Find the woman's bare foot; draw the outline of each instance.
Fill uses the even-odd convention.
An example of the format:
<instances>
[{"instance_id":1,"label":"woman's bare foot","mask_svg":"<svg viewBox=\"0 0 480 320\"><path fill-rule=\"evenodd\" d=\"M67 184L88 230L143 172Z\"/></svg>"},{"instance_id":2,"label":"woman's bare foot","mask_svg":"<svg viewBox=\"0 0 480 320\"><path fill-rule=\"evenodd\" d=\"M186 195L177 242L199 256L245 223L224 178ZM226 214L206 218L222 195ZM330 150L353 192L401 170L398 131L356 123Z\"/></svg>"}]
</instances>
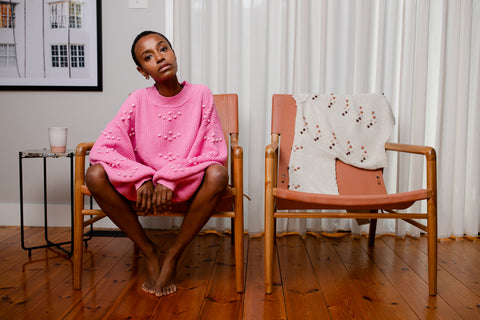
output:
<instances>
[{"instance_id":1,"label":"woman's bare foot","mask_svg":"<svg viewBox=\"0 0 480 320\"><path fill-rule=\"evenodd\" d=\"M155 295L160 297L174 293L176 290L175 278L177 265L177 257L166 257L161 270L160 274L156 283Z\"/></svg>"},{"instance_id":2,"label":"woman's bare foot","mask_svg":"<svg viewBox=\"0 0 480 320\"><path fill-rule=\"evenodd\" d=\"M156 286L157 280L161 273L160 259L160 255L155 247L155 252L150 256L145 257L146 279L142 286L142 290L148 293L152 294L156 294Z\"/></svg>"}]
</instances>

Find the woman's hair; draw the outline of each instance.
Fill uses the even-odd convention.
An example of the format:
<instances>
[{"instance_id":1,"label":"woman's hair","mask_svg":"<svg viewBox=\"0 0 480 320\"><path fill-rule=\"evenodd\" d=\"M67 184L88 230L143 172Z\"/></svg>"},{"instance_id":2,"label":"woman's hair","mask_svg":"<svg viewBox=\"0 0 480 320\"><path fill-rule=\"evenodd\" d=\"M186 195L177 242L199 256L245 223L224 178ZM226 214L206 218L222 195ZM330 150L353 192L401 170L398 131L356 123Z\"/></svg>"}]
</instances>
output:
<instances>
[{"instance_id":1,"label":"woman's hair","mask_svg":"<svg viewBox=\"0 0 480 320\"><path fill-rule=\"evenodd\" d=\"M139 34L136 37L133 42L131 49L131 54L134 61L137 66L141 66L140 62L137 59L135 53L135 47L138 41L143 37L151 34L155 34L159 35L165 39L170 47L171 48L173 49L171 44L169 40L162 34L158 32L152 31L144 31Z\"/></svg>"}]
</instances>

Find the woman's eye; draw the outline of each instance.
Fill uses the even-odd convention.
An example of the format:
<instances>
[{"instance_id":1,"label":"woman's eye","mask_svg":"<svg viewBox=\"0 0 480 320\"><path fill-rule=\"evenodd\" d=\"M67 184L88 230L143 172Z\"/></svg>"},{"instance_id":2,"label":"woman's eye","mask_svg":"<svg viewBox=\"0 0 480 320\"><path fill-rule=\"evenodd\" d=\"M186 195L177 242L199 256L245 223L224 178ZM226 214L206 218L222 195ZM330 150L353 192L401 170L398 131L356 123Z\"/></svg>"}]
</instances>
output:
<instances>
[{"instance_id":1,"label":"woman's eye","mask_svg":"<svg viewBox=\"0 0 480 320\"><path fill-rule=\"evenodd\" d=\"M145 62L146 61L149 61L151 59L151 55L148 55L144 57Z\"/></svg>"},{"instance_id":2,"label":"woman's eye","mask_svg":"<svg viewBox=\"0 0 480 320\"><path fill-rule=\"evenodd\" d=\"M169 49L166 47L162 47L160 50L163 52L167 51Z\"/></svg>"}]
</instances>

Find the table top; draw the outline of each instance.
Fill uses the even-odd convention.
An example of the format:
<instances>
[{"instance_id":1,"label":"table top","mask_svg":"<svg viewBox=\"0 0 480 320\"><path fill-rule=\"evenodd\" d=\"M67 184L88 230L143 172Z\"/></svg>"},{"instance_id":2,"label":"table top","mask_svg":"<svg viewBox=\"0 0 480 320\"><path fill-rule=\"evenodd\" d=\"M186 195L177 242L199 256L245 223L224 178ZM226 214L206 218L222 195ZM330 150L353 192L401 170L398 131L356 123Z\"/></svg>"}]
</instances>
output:
<instances>
[{"instance_id":1,"label":"table top","mask_svg":"<svg viewBox=\"0 0 480 320\"><path fill-rule=\"evenodd\" d=\"M67 149L65 153L52 153L49 149L43 148L45 149L31 150L23 150L19 152L19 156L22 158L50 158L69 157L73 157L74 155L74 150L69 150Z\"/></svg>"}]
</instances>

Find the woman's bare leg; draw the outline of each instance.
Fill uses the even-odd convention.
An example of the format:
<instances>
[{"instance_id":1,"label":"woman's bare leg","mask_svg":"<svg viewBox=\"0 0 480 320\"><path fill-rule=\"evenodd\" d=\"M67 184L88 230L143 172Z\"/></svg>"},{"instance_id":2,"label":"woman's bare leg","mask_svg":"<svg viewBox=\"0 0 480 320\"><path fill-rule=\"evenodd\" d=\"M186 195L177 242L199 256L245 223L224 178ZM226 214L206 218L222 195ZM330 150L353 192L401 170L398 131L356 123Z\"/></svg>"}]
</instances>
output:
<instances>
[{"instance_id":1,"label":"woman's bare leg","mask_svg":"<svg viewBox=\"0 0 480 320\"><path fill-rule=\"evenodd\" d=\"M203 181L190 206L184 218L176 239L174 243L167 253L156 285L156 295L159 296L170 294L176 291L175 278L177 263L182 253L186 247L193 239L207 222L211 216L224 191L228 181L228 171L224 166L218 165L212 165L206 169Z\"/></svg>"},{"instance_id":2,"label":"woman's bare leg","mask_svg":"<svg viewBox=\"0 0 480 320\"><path fill-rule=\"evenodd\" d=\"M147 277L147 281L143 284L142 289L150 293L155 293L155 287L156 281L160 274L160 253L157 248L146 235L144 230L138 220L138 216L133 212L127 200L117 192L115 188L112 186L104 169L101 164L96 164L88 168L86 175L86 183L95 200L102 209L111 220L131 239L144 255L146 259Z\"/></svg>"}]
</instances>

